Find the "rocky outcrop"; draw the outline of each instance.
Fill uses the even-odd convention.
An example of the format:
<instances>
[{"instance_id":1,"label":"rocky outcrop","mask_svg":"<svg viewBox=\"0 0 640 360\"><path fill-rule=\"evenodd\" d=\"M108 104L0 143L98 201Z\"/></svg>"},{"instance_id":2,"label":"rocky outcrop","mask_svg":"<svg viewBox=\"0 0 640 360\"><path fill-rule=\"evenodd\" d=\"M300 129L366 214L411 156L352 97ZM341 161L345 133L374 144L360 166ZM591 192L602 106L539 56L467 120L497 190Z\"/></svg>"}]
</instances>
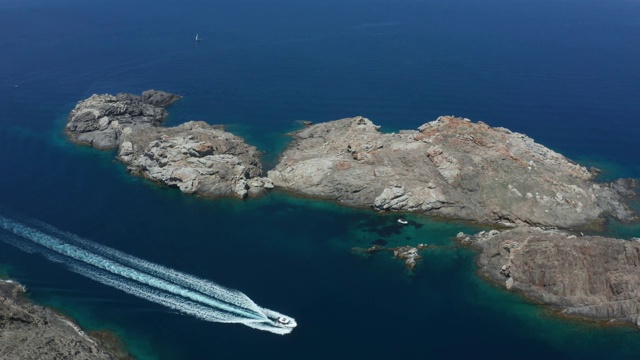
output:
<instances>
[{"instance_id":1,"label":"rocky outcrop","mask_svg":"<svg viewBox=\"0 0 640 360\"><path fill-rule=\"evenodd\" d=\"M493 281L503 285L508 289L519 290L526 296L537 301L559 307L566 314L590 319L607 320L630 323L640 327L640 242L594 236L577 236L561 232L523 227L502 232L494 231L481 233L475 236L457 235L460 240L473 243L481 249L478 261L480 272Z\"/></svg>"},{"instance_id":2,"label":"rocky outcrop","mask_svg":"<svg viewBox=\"0 0 640 360\"><path fill-rule=\"evenodd\" d=\"M389 248L385 248L384 246L374 245L368 248L353 248L351 252L355 254L368 255L383 251L392 253L394 258L403 261L407 269L411 272L415 271L417 264L421 261L422 257L419 252L429 247L429 245L423 244L419 244L416 246L401 246Z\"/></svg>"},{"instance_id":3,"label":"rocky outcrop","mask_svg":"<svg viewBox=\"0 0 640 360\"><path fill-rule=\"evenodd\" d=\"M142 97L130 94L119 94L115 96L107 94L99 95L94 94L89 98L79 102L69 115L66 127L66 132L70 139L75 142L88 145L100 149L114 149L120 144L123 133L134 131L140 128L146 128L160 125L165 119L167 114L164 108L178 100L180 96L160 91L149 90L142 93Z\"/></svg>"},{"instance_id":4,"label":"rocky outcrop","mask_svg":"<svg viewBox=\"0 0 640 360\"><path fill-rule=\"evenodd\" d=\"M215 126L202 122L188 122L172 128L151 127L128 132L124 136L118 152L118 159L128 165L127 169L132 173L166 185L179 188L182 192L214 197L233 195L243 198L249 195L258 195L266 189L274 187L269 179L260 178L262 171L258 152L255 147L247 145L242 139Z\"/></svg>"},{"instance_id":5,"label":"rocky outcrop","mask_svg":"<svg viewBox=\"0 0 640 360\"><path fill-rule=\"evenodd\" d=\"M622 197L630 195L629 183L601 184L593 182L594 175L588 169L537 143L527 136L501 128L493 128L481 122L473 123L467 119L445 116L421 126L415 131L386 134L379 131L379 127L362 116L313 125L294 133L294 140L274 170L270 171L268 176L277 187L312 196L333 199L348 205L372 207L381 210L418 211L451 218L507 225L527 225L565 227L586 226L607 215L620 219L630 219L634 216Z\"/></svg>"},{"instance_id":6,"label":"rocky outcrop","mask_svg":"<svg viewBox=\"0 0 640 360\"><path fill-rule=\"evenodd\" d=\"M125 164L131 173L171 187L176 187L185 193L214 197L233 195L242 198L259 195L274 186L270 179L261 177L262 168L256 148L245 143L243 139L224 131L221 126L212 126L202 122L188 122L176 127L166 128L160 126L166 117L165 107L178 100L180 96L160 91L148 90L138 96L130 94L106 95L94 95L78 104L70 113L66 131L73 141L102 149L118 148L117 158Z\"/></svg>"},{"instance_id":7,"label":"rocky outcrop","mask_svg":"<svg viewBox=\"0 0 640 360\"><path fill-rule=\"evenodd\" d=\"M172 104L181 98L181 96L174 94L168 93L163 91L151 90L145 90L141 95L141 99L142 103L151 105L159 107L166 107Z\"/></svg>"},{"instance_id":8,"label":"rocky outcrop","mask_svg":"<svg viewBox=\"0 0 640 360\"><path fill-rule=\"evenodd\" d=\"M106 350L102 344L88 336L74 323L49 309L32 304L24 300L22 295L24 288L16 283L8 281L0 281L0 359L76 359L81 360L114 359L118 358Z\"/></svg>"}]
</instances>

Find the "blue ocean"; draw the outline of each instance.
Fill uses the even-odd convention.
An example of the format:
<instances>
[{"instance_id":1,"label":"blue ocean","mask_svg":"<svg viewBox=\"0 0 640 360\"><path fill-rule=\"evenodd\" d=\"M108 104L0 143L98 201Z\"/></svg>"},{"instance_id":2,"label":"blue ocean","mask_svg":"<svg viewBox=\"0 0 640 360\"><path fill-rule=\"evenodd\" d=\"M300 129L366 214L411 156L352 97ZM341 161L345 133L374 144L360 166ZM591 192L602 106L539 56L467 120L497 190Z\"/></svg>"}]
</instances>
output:
<instances>
[{"instance_id":1,"label":"blue ocean","mask_svg":"<svg viewBox=\"0 0 640 360\"><path fill-rule=\"evenodd\" d=\"M282 336L240 325L206 321L82 276L59 263L0 241L0 276L14 278L28 286L30 299L73 317L87 331L109 331L120 337L127 352L137 359L440 359L507 357L521 359L637 359L640 353L640 331L563 318L553 311L486 282L476 274L475 251L451 240L455 233L481 231L481 226L407 214L412 226L398 226L397 215L344 207L331 202L300 198L276 191L256 200L206 200L130 176L112 153L70 144L63 133L67 115L77 102L94 94L164 90L185 97L169 108L168 127L193 119L222 125L262 150L265 169L272 167L302 119L318 122L363 115L389 132L415 128L442 115L455 115L520 132L584 165L602 168L601 180L640 176L640 100L640 2L632 0L306 0L86 1L0 0L0 207L5 211L41 221L65 232L162 266L241 291L258 304L295 318L298 325L291 334ZM352 254L352 247L365 247L380 238L392 245L434 243L413 275L385 253L366 258ZM611 223L604 234L628 239L640 235L640 226Z\"/></svg>"}]
</instances>

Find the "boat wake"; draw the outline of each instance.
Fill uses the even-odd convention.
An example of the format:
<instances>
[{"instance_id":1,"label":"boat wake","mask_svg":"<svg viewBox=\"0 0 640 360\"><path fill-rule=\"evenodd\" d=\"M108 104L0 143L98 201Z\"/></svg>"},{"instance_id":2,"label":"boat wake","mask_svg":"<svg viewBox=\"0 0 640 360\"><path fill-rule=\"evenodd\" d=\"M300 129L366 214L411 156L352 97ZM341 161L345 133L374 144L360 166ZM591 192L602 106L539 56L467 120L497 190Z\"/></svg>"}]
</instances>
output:
<instances>
[{"instance_id":1,"label":"boat wake","mask_svg":"<svg viewBox=\"0 0 640 360\"><path fill-rule=\"evenodd\" d=\"M206 321L229 323L240 323L253 328L279 334L289 334L297 325L295 320L275 311L260 307L243 293L191 275L149 262L57 229L47 224L30 219L23 219L19 221L0 215L0 228L6 233L0 233L2 240L23 250L32 253L40 253L48 259L66 265L70 270L94 280L142 298Z\"/></svg>"}]
</instances>

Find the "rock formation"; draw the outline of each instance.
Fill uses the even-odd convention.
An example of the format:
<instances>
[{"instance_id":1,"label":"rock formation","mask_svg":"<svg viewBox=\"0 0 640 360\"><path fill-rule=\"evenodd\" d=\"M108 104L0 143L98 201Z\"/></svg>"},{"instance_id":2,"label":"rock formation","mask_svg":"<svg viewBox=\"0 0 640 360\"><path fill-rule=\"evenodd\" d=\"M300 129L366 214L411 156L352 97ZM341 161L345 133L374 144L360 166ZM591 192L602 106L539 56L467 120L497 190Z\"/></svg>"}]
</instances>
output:
<instances>
[{"instance_id":1,"label":"rock formation","mask_svg":"<svg viewBox=\"0 0 640 360\"><path fill-rule=\"evenodd\" d=\"M351 253L369 255L382 251L391 252L394 258L403 261L407 269L411 272L415 271L415 268L422 258L419 252L429 247L429 245L423 244L419 244L415 247L409 246L401 246L388 248L378 245L374 245L368 248L353 248Z\"/></svg>"},{"instance_id":2,"label":"rock formation","mask_svg":"<svg viewBox=\"0 0 640 360\"><path fill-rule=\"evenodd\" d=\"M212 126L202 122L189 122L173 128L160 127L167 114L164 108L179 99L179 96L149 89L138 96L130 94L106 95L94 95L78 104L70 113L66 130L69 137L75 142L86 144L101 149L118 148L118 159L128 165L127 169L134 174L168 186L179 188L183 192L213 197L233 195L242 198L263 193L267 189L274 188L271 180L261 177L262 169L257 148L248 145L240 138L223 130L221 126Z\"/></svg>"},{"instance_id":3,"label":"rock formation","mask_svg":"<svg viewBox=\"0 0 640 360\"><path fill-rule=\"evenodd\" d=\"M0 280L0 359L76 359L81 360L114 359L118 357L105 350L104 346L84 333L80 328L69 320L48 309L30 303L21 298L24 288L17 283Z\"/></svg>"},{"instance_id":4,"label":"rock formation","mask_svg":"<svg viewBox=\"0 0 640 360\"><path fill-rule=\"evenodd\" d=\"M635 219L634 213L626 204L626 198L635 196L633 180L620 180L610 183L594 183L596 173L535 142L525 135L460 118L444 116L410 131L386 134L366 118L358 117L317 124L307 123L308 127L294 133L294 140L282 156L278 165L263 179L257 149L219 127L200 122L189 122L173 128L159 127L166 116L165 108L179 96L156 91L146 91L140 97L128 94L93 96L77 105L70 114L66 132L73 141L104 149L119 147L118 157L132 173L189 193L215 197L230 195L242 197L258 194L275 186L306 195L336 200L348 205L395 211L417 211L444 217L519 228L500 233L494 230L474 236L458 235L462 241L474 243L482 249L479 261L481 272L510 289L518 289L530 298L560 307L568 314L598 319L612 319L640 325L640 242L596 237L582 237L530 227L567 228L595 226L608 216L623 220ZM377 243L368 249L354 249L355 253L369 254L389 250L412 271L421 257L418 252L428 246L384 248Z\"/></svg>"},{"instance_id":5,"label":"rock formation","mask_svg":"<svg viewBox=\"0 0 640 360\"><path fill-rule=\"evenodd\" d=\"M493 281L502 284L508 289L515 289L520 291L526 296L537 301L559 307L567 314L585 318L630 323L640 326L640 242L594 236L578 236L556 231L523 227L502 232L494 231L481 233L472 237L458 233L458 238L464 242L470 242L482 249L478 261L480 272Z\"/></svg>"},{"instance_id":6,"label":"rock formation","mask_svg":"<svg viewBox=\"0 0 640 360\"><path fill-rule=\"evenodd\" d=\"M119 94L115 96L106 94L102 95L93 95L89 98L79 102L69 115L66 131L71 140L78 143L85 144L100 149L112 149L117 147L121 141L122 134L142 128L159 125L164 121L167 114L164 108L179 99L179 96L160 91L149 90L142 93L142 97L130 94Z\"/></svg>"},{"instance_id":7,"label":"rock formation","mask_svg":"<svg viewBox=\"0 0 640 360\"><path fill-rule=\"evenodd\" d=\"M259 154L255 147L245 144L242 139L217 127L201 122L188 122L179 126L171 128L150 127L125 134L119 149L118 159L128 165L128 170L136 175L143 176L157 182L170 186L178 187L183 193L195 193L210 197L233 195L243 198L249 195L256 195L269 188L273 187L270 180L259 178L262 173L261 165L258 158Z\"/></svg>"},{"instance_id":8,"label":"rock formation","mask_svg":"<svg viewBox=\"0 0 640 360\"><path fill-rule=\"evenodd\" d=\"M630 194L627 183L599 184L592 181L595 175L586 168L535 142L527 136L501 128L493 128L481 122L473 123L467 119L445 116L421 126L415 131L385 134L368 119L361 117L350 118L312 125L293 134L294 140L282 156L278 166L267 175L277 187L311 196L332 199L348 205L372 207L383 210L420 211L435 215L484 223L499 223L512 226L527 225L562 227L586 226L605 216L612 216L619 219L631 219L634 213L625 205L623 197Z\"/></svg>"}]
</instances>

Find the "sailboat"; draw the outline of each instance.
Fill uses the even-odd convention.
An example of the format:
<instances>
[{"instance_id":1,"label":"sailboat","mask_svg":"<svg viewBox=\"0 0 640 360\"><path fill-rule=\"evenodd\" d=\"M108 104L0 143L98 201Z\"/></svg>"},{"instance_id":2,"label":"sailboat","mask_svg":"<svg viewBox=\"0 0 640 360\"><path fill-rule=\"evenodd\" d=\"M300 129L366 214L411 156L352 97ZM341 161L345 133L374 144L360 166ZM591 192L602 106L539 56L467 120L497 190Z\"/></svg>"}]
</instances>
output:
<instances>
[{"instance_id":1,"label":"sailboat","mask_svg":"<svg viewBox=\"0 0 640 360\"><path fill-rule=\"evenodd\" d=\"M195 40L196 42L200 42L201 41L201 37L200 39L199 34L196 34Z\"/></svg>"}]
</instances>

